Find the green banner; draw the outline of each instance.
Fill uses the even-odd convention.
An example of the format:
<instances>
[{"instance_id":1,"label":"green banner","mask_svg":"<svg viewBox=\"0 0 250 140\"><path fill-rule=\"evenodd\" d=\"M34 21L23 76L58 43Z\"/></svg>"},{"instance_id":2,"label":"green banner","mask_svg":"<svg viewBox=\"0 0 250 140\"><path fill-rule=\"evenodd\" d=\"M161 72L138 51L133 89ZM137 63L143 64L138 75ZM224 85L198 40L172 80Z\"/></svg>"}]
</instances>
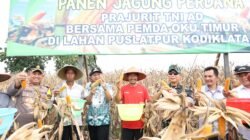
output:
<instances>
[{"instance_id":1,"label":"green banner","mask_svg":"<svg viewBox=\"0 0 250 140\"><path fill-rule=\"evenodd\" d=\"M11 0L7 53L8 56L25 56L48 55L67 55L84 54L89 55L98 54L102 55L121 54L173 54L212 53L250 52L250 1L246 0L143 0L45 0Z\"/></svg>"}]
</instances>

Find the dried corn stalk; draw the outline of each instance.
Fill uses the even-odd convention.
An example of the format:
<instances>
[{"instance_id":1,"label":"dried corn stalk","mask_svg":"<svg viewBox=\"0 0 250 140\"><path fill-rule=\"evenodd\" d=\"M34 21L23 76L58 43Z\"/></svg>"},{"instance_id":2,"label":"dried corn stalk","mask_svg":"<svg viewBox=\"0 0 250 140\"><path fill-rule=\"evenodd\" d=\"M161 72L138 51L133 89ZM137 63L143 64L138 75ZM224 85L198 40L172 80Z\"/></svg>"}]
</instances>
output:
<instances>
[{"instance_id":1,"label":"dried corn stalk","mask_svg":"<svg viewBox=\"0 0 250 140\"><path fill-rule=\"evenodd\" d=\"M230 123L236 130L238 130L238 126L241 125L242 125L242 120L244 120L249 126L250 122L250 114L242 110L235 108L226 106L224 101L214 100L204 94L203 94L202 98L206 97L212 104L212 106L197 106L190 108L189 109L194 112L194 115L197 115L206 120L205 124L209 123L210 124L216 121L219 121L219 134L221 138L225 138L225 132L226 128L225 126L226 122ZM197 135L195 134L190 134L194 137Z\"/></svg>"},{"instance_id":2,"label":"dried corn stalk","mask_svg":"<svg viewBox=\"0 0 250 140\"><path fill-rule=\"evenodd\" d=\"M41 139L49 133L50 133L53 126L51 126L45 125L40 128L37 128L36 123L34 122L27 124L22 127L16 131L11 135L10 136L8 139L9 140L19 140L21 138L27 140L39 140Z\"/></svg>"},{"instance_id":3,"label":"dried corn stalk","mask_svg":"<svg viewBox=\"0 0 250 140\"><path fill-rule=\"evenodd\" d=\"M58 138L61 139L62 137L63 127L64 121L66 118L70 120L72 123L72 124L76 126L77 132L80 138L80 140L84 140L84 138L81 132L80 131L79 125L78 124L74 119L72 114L72 110L74 110L79 111L80 109L75 107L74 104L71 104L71 100L70 100L66 98L66 100L58 99L57 100L58 105L54 105L58 112L61 118L58 130L55 131L58 131Z\"/></svg>"},{"instance_id":4,"label":"dried corn stalk","mask_svg":"<svg viewBox=\"0 0 250 140\"><path fill-rule=\"evenodd\" d=\"M155 108L152 102L149 102L145 104L144 113L145 118L144 129L144 135L147 136L154 136L159 135L157 134L161 131L162 127L161 123L163 119L162 118L160 114L160 111L155 110Z\"/></svg>"},{"instance_id":5,"label":"dried corn stalk","mask_svg":"<svg viewBox=\"0 0 250 140\"><path fill-rule=\"evenodd\" d=\"M161 135L161 139L164 140L177 139L175 140L181 139L181 137L185 135L186 129L190 129L186 127L188 127L192 126L187 124L191 123L188 121L192 119L188 118L192 115L188 115L190 111L187 108L187 99L185 93L180 94L166 93L164 97L158 100L154 105L155 109L158 111L163 111L164 117L163 115L163 119L172 119L170 123L170 124ZM148 137L144 137L143 139L151 139L151 140L156 139L158 138L152 137L153 138Z\"/></svg>"}]
</instances>

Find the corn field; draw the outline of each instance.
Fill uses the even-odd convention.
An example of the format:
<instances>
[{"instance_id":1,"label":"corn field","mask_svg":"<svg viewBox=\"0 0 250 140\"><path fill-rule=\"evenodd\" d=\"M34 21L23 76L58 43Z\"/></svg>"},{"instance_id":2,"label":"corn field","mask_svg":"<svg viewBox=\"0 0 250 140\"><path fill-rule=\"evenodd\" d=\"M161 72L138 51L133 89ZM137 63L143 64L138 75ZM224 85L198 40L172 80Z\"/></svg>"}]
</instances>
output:
<instances>
[{"instance_id":1,"label":"corn field","mask_svg":"<svg viewBox=\"0 0 250 140\"><path fill-rule=\"evenodd\" d=\"M187 87L191 87L191 89L194 89L196 84L197 79L203 79L203 73L204 67L194 66L196 67L183 69L182 70L181 77L182 75L181 84ZM151 96L154 94L155 89L159 83L159 81L163 80L167 82L167 71L160 71L152 69L153 70L145 71L146 75L147 73L147 78L139 83L145 85L148 89ZM119 139L121 134L120 131L120 120L118 114L117 107L116 109L116 104L113 100L111 103L111 113L112 119L110 133L110 139L113 140L117 140ZM115 92L116 90L115 84L119 78L120 74L124 71L120 70L115 70L117 71L106 73L104 73L104 79L109 83L113 84L113 88ZM62 81L54 75L46 75L43 81L43 84L51 88L52 89L57 85L61 83ZM59 122L55 123L54 121L57 120L55 116L54 117L49 117L47 118L50 120L45 121L46 123L47 121L48 125L54 125L53 131L49 134L53 133L52 134L57 130L55 128L59 126ZM224 76L223 67L218 67L220 73L219 76L219 84L223 86L225 78ZM6 91L6 90L8 86L13 80L13 78L5 82L2 82L0 88L1 91ZM83 124L85 124L81 131L84 137L84 140L89 140L88 132L87 128L86 123ZM230 77L232 80L232 86L231 88L238 85L238 82L232 73ZM152 130L146 130L150 128L149 127L145 127L145 135L149 135L152 136L156 134L156 132L152 132ZM80 83L85 87L87 80L88 79L84 78L83 79ZM158 120L158 121L162 119L161 116L152 116L152 113L150 117L156 117L153 119ZM85 117L86 119L86 113L87 107L86 109L83 113L83 122L86 122ZM152 108L153 106L149 104L147 108ZM158 134L159 127L155 128ZM150 115L150 110L146 110L144 111L149 113ZM159 124L154 126L155 127L159 126ZM51 120L49 118L53 118L53 120ZM49 113L46 115L50 115Z\"/></svg>"}]
</instances>

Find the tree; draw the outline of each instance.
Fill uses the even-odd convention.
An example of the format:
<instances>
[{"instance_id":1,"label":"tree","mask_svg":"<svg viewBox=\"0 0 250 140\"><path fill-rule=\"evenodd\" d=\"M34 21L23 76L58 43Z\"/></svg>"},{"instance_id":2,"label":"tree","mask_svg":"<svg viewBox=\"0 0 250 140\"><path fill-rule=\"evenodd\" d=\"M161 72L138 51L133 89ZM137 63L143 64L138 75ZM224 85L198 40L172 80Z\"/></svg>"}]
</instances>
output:
<instances>
[{"instance_id":1,"label":"tree","mask_svg":"<svg viewBox=\"0 0 250 140\"><path fill-rule=\"evenodd\" d=\"M78 59L79 61L79 57L78 55L62 56L31 56L13 57L7 57L5 52L1 54L0 55L0 61L6 63L7 65L8 66L4 69L9 72L14 73L22 71L25 67L28 67L32 65L36 65L41 64L45 65L47 62L48 61L52 59L54 60L56 65L56 69L60 69L62 67L67 64L72 65L79 65ZM85 57L87 58L88 67L90 68L96 65L96 59L94 55L90 56Z\"/></svg>"},{"instance_id":2,"label":"tree","mask_svg":"<svg viewBox=\"0 0 250 140\"><path fill-rule=\"evenodd\" d=\"M53 58L55 61L56 65L56 69L60 69L62 67L67 64L70 65L74 65L76 66L83 65L78 63L82 63L84 62L79 62L79 57L78 55L74 55L72 56L54 56ZM95 55L90 55L92 56L86 56L87 61L89 69L90 68L91 68L96 65L96 59Z\"/></svg>"},{"instance_id":3,"label":"tree","mask_svg":"<svg viewBox=\"0 0 250 140\"><path fill-rule=\"evenodd\" d=\"M42 65L40 64L44 65L48 60L50 60L51 57L47 56L30 56L14 57L7 57L5 52L0 55L0 61L6 63L7 65L8 66L4 69L8 72L15 73L22 71L26 66L26 68L32 65L39 65L37 64Z\"/></svg>"}]
</instances>

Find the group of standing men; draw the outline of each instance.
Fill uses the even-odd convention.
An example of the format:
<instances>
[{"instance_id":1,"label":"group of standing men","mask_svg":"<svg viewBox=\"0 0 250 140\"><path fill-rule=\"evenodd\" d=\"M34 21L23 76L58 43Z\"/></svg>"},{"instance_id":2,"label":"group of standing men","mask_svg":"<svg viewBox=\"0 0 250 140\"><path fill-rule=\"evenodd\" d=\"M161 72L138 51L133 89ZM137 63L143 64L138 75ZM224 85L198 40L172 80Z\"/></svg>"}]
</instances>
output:
<instances>
[{"instance_id":1,"label":"group of standing men","mask_svg":"<svg viewBox=\"0 0 250 140\"><path fill-rule=\"evenodd\" d=\"M127 82L126 86L120 81L116 84L117 90L115 94L111 84L105 82L102 71L99 67L95 67L89 72L90 82L86 84L85 89L75 81L83 77L82 71L76 67L68 65L59 70L57 74L63 81L60 85L56 86L53 91L52 89L54 98L63 98L67 96L74 98L85 99L87 102L88 107L86 120L91 140L109 140L109 130L111 121L110 108L110 102L114 99L117 103L128 104L136 104L145 103L149 101L154 101L165 96L159 92L157 92L151 96L150 96L146 87L137 82L146 78L146 74L140 71L135 68L131 68L126 71L123 76L123 81ZM0 107L7 107L11 106L17 108L19 115L16 120L19 124L21 126L34 121L34 103L38 92L40 95L39 101L48 104L54 102L51 100L47 101L47 95L48 87L42 85L42 81L44 77L44 68L40 65L30 67L24 72L19 73L13 78L13 82L9 87L6 94L0 93ZM204 69L204 78L205 84L202 88L202 92L214 99L219 100L232 97L232 93L224 91L222 86L218 85L219 70L215 67L208 67ZM170 92L180 93L185 92L189 101L189 105L194 105L200 98L198 94L180 84L181 78L181 69L176 65L171 65L169 68L167 77L171 88ZM240 81L240 85L231 91L239 98L250 98L250 66L244 65L246 66L237 66L234 71L236 76ZM143 135L143 130L144 124L143 119L136 121L122 121L122 133L121 140L139 140ZM80 139L77 133L76 127L69 121L64 123L64 127L62 139L65 140L72 140L72 127L75 132L77 139ZM250 131L244 127L240 127L240 132L245 139L250 139ZM1 74L1 82L10 78L10 76L6 74ZM82 118L74 118L81 127L83 125ZM171 120L163 120L163 127L167 127ZM92 89L92 84L99 80L101 81L99 85ZM22 81L27 81L27 85L24 89L22 85ZM11 103L10 97L15 97L16 99L15 103ZM64 86L66 89L60 92L60 87ZM155 90L157 91L162 90L161 85Z\"/></svg>"}]
</instances>

